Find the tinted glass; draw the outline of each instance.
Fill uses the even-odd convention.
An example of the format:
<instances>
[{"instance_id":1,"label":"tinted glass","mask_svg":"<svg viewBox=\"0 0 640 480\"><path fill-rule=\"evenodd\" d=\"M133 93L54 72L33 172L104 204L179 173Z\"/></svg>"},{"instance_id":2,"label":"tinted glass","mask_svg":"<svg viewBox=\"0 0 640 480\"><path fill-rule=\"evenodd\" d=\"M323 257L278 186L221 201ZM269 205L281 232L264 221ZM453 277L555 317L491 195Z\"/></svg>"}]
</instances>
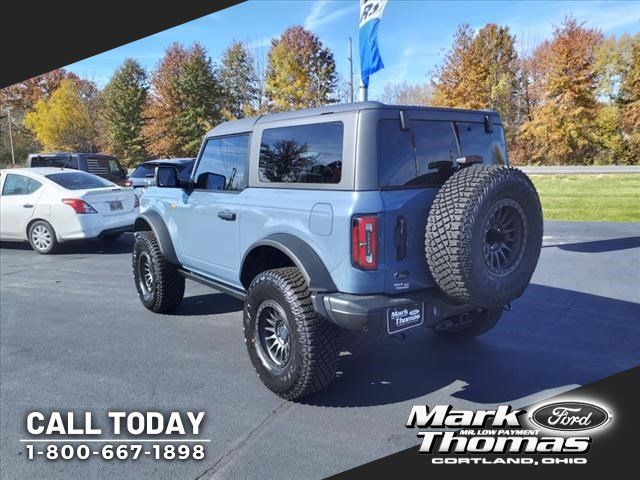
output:
<instances>
[{"instance_id":1,"label":"tinted glass","mask_svg":"<svg viewBox=\"0 0 640 480\"><path fill-rule=\"evenodd\" d=\"M143 164L138 166L131 175L130 178L153 178L155 174L155 170L156 166L164 164L159 163L157 164ZM179 170L179 178L184 181L188 181L190 178L193 166L193 162L189 163L179 164L178 165L172 164L166 164L168 165L177 166Z\"/></svg>"},{"instance_id":2,"label":"tinted glass","mask_svg":"<svg viewBox=\"0 0 640 480\"><path fill-rule=\"evenodd\" d=\"M486 132L483 123L470 123L456 122L456 127L458 131L462 156L466 156L479 155L483 157L483 164L507 164L507 154L502 126L498 125L493 125L493 132L489 133Z\"/></svg>"},{"instance_id":3,"label":"tinted glass","mask_svg":"<svg viewBox=\"0 0 640 480\"><path fill-rule=\"evenodd\" d=\"M36 191L42 186L42 183L38 182L37 180L31 179L30 178L27 193L29 194L33 193Z\"/></svg>"},{"instance_id":4,"label":"tinted glass","mask_svg":"<svg viewBox=\"0 0 640 480\"><path fill-rule=\"evenodd\" d=\"M106 158L96 157L87 157L86 160L87 167L87 171L95 175L109 175L109 164Z\"/></svg>"},{"instance_id":5,"label":"tinted glass","mask_svg":"<svg viewBox=\"0 0 640 480\"><path fill-rule=\"evenodd\" d=\"M121 169L119 164L117 160L113 159L109 159L108 162L110 173L114 175L120 175L121 173Z\"/></svg>"},{"instance_id":6,"label":"tinted glass","mask_svg":"<svg viewBox=\"0 0 640 480\"><path fill-rule=\"evenodd\" d=\"M62 167L76 169L78 168L78 162L77 157L62 156L60 157L32 157L31 162L31 167Z\"/></svg>"},{"instance_id":7,"label":"tinted glass","mask_svg":"<svg viewBox=\"0 0 640 480\"><path fill-rule=\"evenodd\" d=\"M155 174L155 170L156 164L144 164L138 166L129 177L133 178L153 178Z\"/></svg>"},{"instance_id":8,"label":"tinted glass","mask_svg":"<svg viewBox=\"0 0 640 480\"><path fill-rule=\"evenodd\" d=\"M2 191L2 196L15 195L27 195L33 193L39 189L43 185L39 182L23 175L11 174L7 174Z\"/></svg>"},{"instance_id":9,"label":"tinted glass","mask_svg":"<svg viewBox=\"0 0 640 480\"><path fill-rule=\"evenodd\" d=\"M399 120L381 120L379 127L378 137L379 159L379 179L381 188L424 186L441 186L451 174L455 159L459 157L457 143L453 127L450 122L428 121L411 121L411 131L401 131Z\"/></svg>"},{"instance_id":10,"label":"tinted glass","mask_svg":"<svg viewBox=\"0 0 640 480\"><path fill-rule=\"evenodd\" d=\"M211 139L207 141L197 168L196 177L196 189L239 191L246 187L245 172L245 166L248 158L249 134L231 136Z\"/></svg>"},{"instance_id":11,"label":"tinted glass","mask_svg":"<svg viewBox=\"0 0 640 480\"><path fill-rule=\"evenodd\" d=\"M94 175L79 171L74 172L64 172L47 175L46 177L64 188L70 190L93 189L116 186L114 184Z\"/></svg>"},{"instance_id":12,"label":"tinted glass","mask_svg":"<svg viewBox=\"0 0 640 480\"><path fill-rule=\"evenodd\" d=\"M259 164L259 180L263 182L304 183L339 183L341 179L344 127L342 122L326 123L277 128L271 129L265 129L262 136Z\"/></svg>"}]
</instances>

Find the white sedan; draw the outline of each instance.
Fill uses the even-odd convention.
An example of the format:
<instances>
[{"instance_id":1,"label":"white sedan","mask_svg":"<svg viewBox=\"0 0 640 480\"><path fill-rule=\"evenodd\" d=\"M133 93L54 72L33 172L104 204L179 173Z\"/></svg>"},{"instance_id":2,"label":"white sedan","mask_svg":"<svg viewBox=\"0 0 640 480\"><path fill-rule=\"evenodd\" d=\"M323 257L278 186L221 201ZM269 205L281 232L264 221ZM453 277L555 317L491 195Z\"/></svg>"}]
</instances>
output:
<instances>
[{"instance_id":1,"label":"white sedan","mask_svg":"<svg viewBox=\"0 0 640 480\"><path fill-rule=\"evenodd\" d=\"M0 240L17 241L28 241L34 250L42 254L51 253L60 242L80 239L101 238L107 240L118 238L123 232L132 230L139 204L132 188L122 188L100 177L86 172L69 169L55 168L21 168L0 170Z\"/></svg>"}]
</instances>

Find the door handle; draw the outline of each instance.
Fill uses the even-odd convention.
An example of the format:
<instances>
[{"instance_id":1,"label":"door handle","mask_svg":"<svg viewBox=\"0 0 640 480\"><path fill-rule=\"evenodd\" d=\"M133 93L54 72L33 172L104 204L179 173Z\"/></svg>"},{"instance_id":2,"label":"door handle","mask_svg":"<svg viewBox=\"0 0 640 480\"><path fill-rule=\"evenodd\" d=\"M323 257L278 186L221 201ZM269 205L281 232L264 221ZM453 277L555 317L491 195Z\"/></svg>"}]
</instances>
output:
<instances>
[{"instance_id":1,"label":"door handle","mask_svg":"<svg viewBox=\"0 0 640 480\"><path fill-rule=\"evenodd\" d=\"M22 207L27 208L33 208L33 204L27 203L26 203L22 205L24 206Z\"/></svg>"},{"instance_id":2,"label":"door handle","mask_svg":"<svg viewBox=\"0 0 640 480\"><path fill-rule=\"evenodd\" d=\"M226 221L235 221L236 219L236 215L234 212L228 211L221 211L217 213L218 217Z\"/></svg>"}]
</instances>

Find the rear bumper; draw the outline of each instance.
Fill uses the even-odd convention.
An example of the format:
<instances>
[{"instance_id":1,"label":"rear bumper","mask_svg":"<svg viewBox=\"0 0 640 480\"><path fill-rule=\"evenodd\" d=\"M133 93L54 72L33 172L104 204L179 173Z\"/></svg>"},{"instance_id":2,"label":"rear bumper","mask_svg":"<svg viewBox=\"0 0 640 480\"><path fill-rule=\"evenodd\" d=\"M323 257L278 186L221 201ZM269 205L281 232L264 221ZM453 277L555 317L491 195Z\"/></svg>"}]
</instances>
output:
<instances>
[{"instance_id":1,"label":"rear bumper","mask_svg":"<svg viewBox=\"0 0 640 480\"><path fill-rule=\"evenodd\" d=\"M64 241L88 239L95 238L101 236L129 231L133 231L133 226L138 212L136 208L132 211L124 214L105 216L98 214L92 214L76 215L64 223L60 222L54 226L58 234L58 240L62 242Z\"/></svg>"},{"instance_id":2,"label":"rear bumper","mask_svg":"<svg viewBox=\"0 0 640 480\"><path fill-rule=\"evenodd\" d=\"M387 332L386 321L388 308L423 304L424 320L423 325L430 328L443 319L449 317L474 310L474 306L457 303L444 295L436 287L396 296L377 294L379 295L357 295L341 293L331 293L327 294L319 293L312 294L312 300L315 310L322 316L339 326L348 330L373 336L377 336Z\"/></svg>"}]
</instances>

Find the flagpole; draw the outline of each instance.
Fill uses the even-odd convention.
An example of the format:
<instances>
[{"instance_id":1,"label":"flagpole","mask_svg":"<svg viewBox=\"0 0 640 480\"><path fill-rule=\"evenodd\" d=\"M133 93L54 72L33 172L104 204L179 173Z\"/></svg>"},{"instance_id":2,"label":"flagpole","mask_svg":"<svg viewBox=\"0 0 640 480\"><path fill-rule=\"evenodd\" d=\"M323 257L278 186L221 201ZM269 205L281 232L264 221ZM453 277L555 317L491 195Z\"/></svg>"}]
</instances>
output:
<instances>
[{"instance_id":1,"label":"flagpole","mask_svg":"<svg viewBox=\"0 0 640 480\"><path fill-rule=\"evenodd\" d=\"M368 100L368 88L363 85L362 80L359 87L359 100L363 102L369 101Z\"/></svg>"}]
</instances>

